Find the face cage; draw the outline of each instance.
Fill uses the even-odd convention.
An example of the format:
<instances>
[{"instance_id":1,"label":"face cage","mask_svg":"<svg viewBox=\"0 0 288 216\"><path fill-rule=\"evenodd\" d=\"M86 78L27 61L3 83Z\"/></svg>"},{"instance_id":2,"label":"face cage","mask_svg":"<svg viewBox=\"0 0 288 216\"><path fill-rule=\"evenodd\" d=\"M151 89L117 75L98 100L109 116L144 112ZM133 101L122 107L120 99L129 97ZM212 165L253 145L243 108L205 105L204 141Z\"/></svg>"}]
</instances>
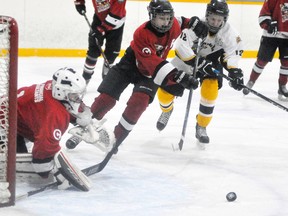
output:
<instances>
[{"instance_id":1,"label":"face cage","mask_svg":"<svg viewBox=\"0 0 288 216\"><path fill-rule=\"evenodd\" d=\"M74 102L77 103L81 103L83 99L85 92L81 93L68 93L67 98L68 96L68 101Z\"/></svg>"},{"instance_id":2,"label":"face cage","mask_svg":"<svg viewBox=\"0 0 288 216\"><path fill-rule=\"evenodd\" d=\"M209 28L209 31L212 33L216 34L220 29L224 27L227 20L227 17L225 16L219 15L211 12L207 12L206 19L207 24ZM223 19L222 23L218 26L214 26L210 23L209 22L209 18L213 17L211 16L215 16L216 18L218 17L222 17Z\"/></svg>"},{"instance_id":3,"label":"face cage","mask_svg":"<svg viewBox=\"0 0 288 216\"><path fill-rule=\"evenodd\" d=\"M150 18L152 26L154 26L152 27L158 31L158 32L163 33L164 33L170 30L173 24L174 12L170 13L158 13L152 14L151 12L151 18ZM165 25L159 26L157 23L157 16L159 15L161 16L168 15L170 16L170 20L168 24L169 25Z\"/></svg>"}]
</instances>

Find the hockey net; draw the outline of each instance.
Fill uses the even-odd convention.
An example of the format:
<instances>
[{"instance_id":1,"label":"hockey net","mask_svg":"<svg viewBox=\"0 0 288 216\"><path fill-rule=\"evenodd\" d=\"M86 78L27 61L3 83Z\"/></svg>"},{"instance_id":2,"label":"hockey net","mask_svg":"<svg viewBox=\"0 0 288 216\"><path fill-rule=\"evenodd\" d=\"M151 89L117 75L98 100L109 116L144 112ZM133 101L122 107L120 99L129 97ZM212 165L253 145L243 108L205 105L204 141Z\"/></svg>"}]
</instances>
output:
<instances>
[{"instance_id":1,"label":"hockey net","mask_svg":"<svg viewBox=\"0 0 288 216\"><path fill-rule=\"evenodd\" d=\"M13 18L6 16L0 16L0 207L15 205L15 163L16 157L17 113L17 77L18 55L18 31L17 22Z\"/></svg>"}]
</instances>

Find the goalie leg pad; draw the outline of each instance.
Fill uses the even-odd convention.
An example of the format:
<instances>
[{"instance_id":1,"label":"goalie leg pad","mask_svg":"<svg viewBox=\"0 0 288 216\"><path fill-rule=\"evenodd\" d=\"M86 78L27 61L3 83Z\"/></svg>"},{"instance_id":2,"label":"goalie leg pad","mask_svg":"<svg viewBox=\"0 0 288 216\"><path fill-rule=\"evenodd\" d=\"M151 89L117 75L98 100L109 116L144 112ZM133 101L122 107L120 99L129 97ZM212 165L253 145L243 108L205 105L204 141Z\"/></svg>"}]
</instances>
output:
<instances>
[{"instance_id":1,"label":"goalie leg pad","mask_svg":"<svg viewBox=\"0 0 288 216\"><path fill-rule=\"evenodd\" d=\"M61 151L59 151L54 157L55 165L58 170L63 176L70 183L77 188L83 191L89 191L90 187L91 189L91 184L89 179L81 170L71 163L70 159Z\"/></svg>"}]
</instances>

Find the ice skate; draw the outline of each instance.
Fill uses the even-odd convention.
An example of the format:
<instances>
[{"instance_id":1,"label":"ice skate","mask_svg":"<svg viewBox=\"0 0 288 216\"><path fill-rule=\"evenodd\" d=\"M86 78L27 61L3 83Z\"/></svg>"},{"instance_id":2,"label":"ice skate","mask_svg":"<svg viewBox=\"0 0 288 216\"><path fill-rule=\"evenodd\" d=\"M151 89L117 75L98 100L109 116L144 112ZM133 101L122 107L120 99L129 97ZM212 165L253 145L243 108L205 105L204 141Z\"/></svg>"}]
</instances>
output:
<instances>
[{"instance_id":1,"label":"ice skate","mask_svg":"<svg viewBox=\"0 0 288 216\"><path fill-rule=\"evenodd\" d=\"M196 131L195 136L197 139L197 144L198 148L202 149L200 150L205 150L206 146L209 142L209 138L206 131L206 128L204 127L199 126L197 122L196 127Z\"/></svg>"},{"instance_id":2,"label":"ice skate","mask_svg":"<svg viewBox=\"0 0 288 216\"><path fill-rule=\"evenodd\" d=\"M162 131L166 126L173 111L173 109L169 110L171 111L166 112L162 112L157 122L156 126L159 131Z\"/></svg>"},{"instance_id":3,"label":"ice skate","mask_svg":"<svg viewBox=\"0 0 288 216\"><path fill-rule=\"evenodd\" d=\"M252 88L255 83L256 82L250 81L248 81L246 85L248 88ZM250 91L246 88L242 88L244 89L242 91L244 95L248 95Z\"/></svg>"},{"instance_id":4,"label":"ice skate","mask_svg":"<svg viewBox=\"0 0 288 216\"><path fill-rule=\"evenodd\" d=\"M208 144L209 142L209 138L207 134L206 129L205 127L202 127L197 124L196 125L196 133L195 135L199 142Z\"/></svg>"},{"instance_id":5,"label":"ice skate","mask_svg":"<svg viewBox=\"0 0 288 216\"><path fill-rule=\"evenodd\" d=\"M287 91L286 85L279 85L278 94L278 99L282 101L288 101L288 89Z\"/></svg>"}]
</instances>

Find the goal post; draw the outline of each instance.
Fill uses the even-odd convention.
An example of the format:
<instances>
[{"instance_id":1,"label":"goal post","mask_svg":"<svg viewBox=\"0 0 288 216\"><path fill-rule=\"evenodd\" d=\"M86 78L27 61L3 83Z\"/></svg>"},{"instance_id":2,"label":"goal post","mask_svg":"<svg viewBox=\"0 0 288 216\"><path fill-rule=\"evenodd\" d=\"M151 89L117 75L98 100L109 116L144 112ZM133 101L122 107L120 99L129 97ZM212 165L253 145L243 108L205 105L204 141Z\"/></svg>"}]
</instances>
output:
<instances>
[{"instance_id":1,"label":"goal post","mask_svg":"<svg viewBox=\"0 0 288 216\"><path fill-rule=\"evenodd\" d=\"M15 205L15 178L16 174L15 170L16 164L16 147L17 125L17 81L18 59L18 26L16 20L11 17L0 15L0 207Z\"/></svg>"}]
</instances>

